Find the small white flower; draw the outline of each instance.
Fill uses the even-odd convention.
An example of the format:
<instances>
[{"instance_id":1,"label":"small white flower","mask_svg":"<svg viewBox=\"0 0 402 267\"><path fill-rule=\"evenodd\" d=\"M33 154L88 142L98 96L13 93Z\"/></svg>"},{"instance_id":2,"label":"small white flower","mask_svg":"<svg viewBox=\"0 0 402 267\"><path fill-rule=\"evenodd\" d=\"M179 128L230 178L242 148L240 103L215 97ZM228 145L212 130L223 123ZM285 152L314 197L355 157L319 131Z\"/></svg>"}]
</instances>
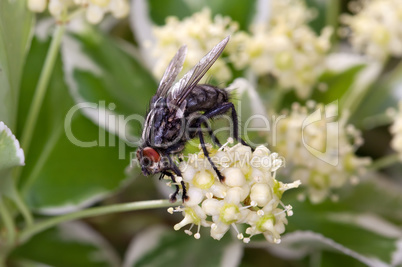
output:
<instances>
[{"instance_id":1,"label":"small white flower","mask_svg":"<svg viewBox=\"0 0 402 267\"><path fill-rule=\"evenodd\" d=\"M154 34L157 40L156 44L152 47L153 52L152 56L157 60L153 70L154 75L159 79L163 74L166 67L179 47L186 43L188 49L188 53L185 60L183 68L183 72L187 71L192 67L213 47L221 40L237 31L238 27L237 23L233 21L228 17L222 17L220 14L212 18L210 9L206 8L199 12L195 13L190 17L186 18L181 21L175 17L168 17L164 26L154 26ZM220 82L228 82L232 77L232 72L225 62L224 56L218 59L204 77L206 79L212 76ZM232 43L229 43L226 51Z\"/></svg>"},{"instance_id":2,"label":"small white flower","mask_svg":"<svg viewBox=\"0 0 402 267\"><path fill-rule=\"evenodd\" d=\"M360 1L352 2L355 10L351 10L356 14L352 16L348 15L343 15L341 19L344 24L350 27L351 33L350 40L354 48L359 51L363 52L372 57L379 60L385 60L389 55L401 57L402 55L402 32L401 28L402 20L402 6L400 0L375 0L371 1Z\"/></svg>"},{"instance_id":3,"label":"small white flower","mask_svg":"<svg viewBox=\"0 0 402 267\"><path fill-rule=\"evenodd\" d=\"M220 182L215 172L201 150L198 154L189 155L187 162L182 162L180 166L188 191L189 200L184 203L182 208L176 210L183 211L184 219L173 227L177 230L188 224L195 225L199 226L211 227L211 237L219 241L232 226L237 233L237 237L247 243L253 235L262 234L271 242L276 243L280 240L280 235L285 229L283 225L287 223L286 214L292 216L291 205L284 206L281 201L284 191L299 186L300 181L287 184L275 180L275 171L284 164L277 153L271 153L265 146L258 146L253 153L250 147L239 144L229 148L228 143L218 150L209 147L209 153L214 162L225 178L225 182ZM237 229L239 224L248 224L250 230L246 233L250 235L246 237ZM284 209L277 208L278 204L282 205ZM170 214L173 209L168 209Z\"/></svg>"},{"instance_id":4,"label":"small white flower","mask_svg":"<svg viewBox=\"0 0 402 267\"><path fill-rule=\"evenodd\" d=\"M105 14L109 12L117 18L122 18L128 15L129 8L128 0L49 0L48 8L51 15L59 21L66 21L68 17L68 14L81 8L86 10L85 14L87 21L93 24L99 23L103 18ZM47 2L46 0L28 0L28 7L31 11L36 12L44 12L46 8Z\"/></svg>"},{"instance_id":5,"label":"small white flower","mask_svg":"<svg viewBox=\"0 0 402 267\"><path fill-rule=\"evenodd\" d=\"M287 159L291 179L295 181L300 180L307 191L308 196L313 203L318 203L323 201L332 195L332 191L345 185L348 181L352 184L356 177L365 172L370 162L370 158L361 158L356 156L355 152L362 142L360 132L351 125L347 125L344 119L333 119L337 126L337 130L331 130L326 119L322 119L309 124L303 128L304 123L308 120L309 116L318 110L325 111L329 114L337 114L335 105L330 105L324 106L310 102L308 107L304 107L297 104L293 105L292 109L288 115L278 122L276 135L277 139L274 148ZM299 183L293 185L297 187Z\"/></svg>"},{"instance_id":6,"label":"small white flower","mask_svg":"<svg viewBox=\"0 0 402 267\"><path fill-rule=\"evenodd\" d=\"M332 33L332 29L327 27L322 30L321 34L317 36L307 24L313 16L313 12L306 7L303 1L299 0L275 0L271 1L270 20L267 24L257 25L253 25L251 29L251 34L238 34L232 37L232 47L237 48L230 52L230 58L234 65L239 69L249 67L258 75L272 74L276 78L281 88L285 90L294 89L299 97L304 99L308 97L319 76L321 75L325 68L325 56L330 47L330 37Z\"/></svg>"},{"instance_id":7,"label":"small white flower","mask_svg":"<svg viewBox=\"0 0 402 267\"><path fill-rule=\"evenodd\" d=\"M47 0L28 0L28 7L31 11L36 12L44 12L46 8L47 4Z\"/></svg>"},{"instance_id":8,"label":"small white flower","mask_svg":"<svg viewBox=\"0 0 402 267\"><path fill-rule=\"evenodd\" d=\"M95 5L89 5L87 9L86 10L86 18L90 23L95 24L99 23L103 18L104 16L104 10L101 6Z\"/></svg>"}]
</instances>

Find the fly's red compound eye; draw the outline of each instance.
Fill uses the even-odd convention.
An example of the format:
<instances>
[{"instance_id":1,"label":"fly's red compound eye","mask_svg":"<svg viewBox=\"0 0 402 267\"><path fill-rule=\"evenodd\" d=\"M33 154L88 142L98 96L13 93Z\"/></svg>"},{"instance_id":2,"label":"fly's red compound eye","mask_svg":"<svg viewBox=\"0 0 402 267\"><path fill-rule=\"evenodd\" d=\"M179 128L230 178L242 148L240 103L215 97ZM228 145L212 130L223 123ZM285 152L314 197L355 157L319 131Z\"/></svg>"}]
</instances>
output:
<instances>
[{"instance_id":1,"label":"fly's red compound eye","mask_svg":"<svg viewBox=\"0 0 402 267\"><path fill-rule=\"evenodd\" d=\"M156 152L153 148L147 147L143 149L143 156L148 158L153 162L159 162L160 160L160 156L157 151Z\"/></svg>"}]
</instances>

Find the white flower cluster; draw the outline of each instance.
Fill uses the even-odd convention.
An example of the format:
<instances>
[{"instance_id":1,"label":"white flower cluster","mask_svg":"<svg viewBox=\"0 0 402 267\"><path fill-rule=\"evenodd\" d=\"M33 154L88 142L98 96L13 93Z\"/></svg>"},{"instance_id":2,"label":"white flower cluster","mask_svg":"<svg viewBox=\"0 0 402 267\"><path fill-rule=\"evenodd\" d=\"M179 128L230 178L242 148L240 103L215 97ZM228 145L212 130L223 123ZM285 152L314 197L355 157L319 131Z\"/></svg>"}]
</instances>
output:
<instances>
[{"instance_id":1,"label":"white flower cluster","mask_svg":"<svg viewBox=\"0 0 402 267\"><path fill-rule=\"evenodd\" d=\"M325 69L324 58L330 47L330 37L332 33L332 28L328 27L324 28L321 34L318 37L308 25L309 20L313 17L312 11L307 8L302 0L273 0L271 2L270 21L266 24L258 25L254 25L251 30L251 34L239 34L233 37L234 46L238 46L238 51L231 53L231 60L236 67L241 69L249 66L258 75L262 75L271 74L276 78L280 86L284 89L294 89L299 97L305 99L310 95L312 87L316 84L318 78Z\"/></svg>"},{"instance_id":2,"label":"white flower cluster","mask_svg":"<svg viewBox=\"0 0 402 267\"><path fill-rule=\"evenodd\" d=\"M129 5L127 0L28 0L28 6L31 11L38 12L44 12L47 6L51 15L60 21L64 21L67 17L71 10L77 10L75 9L85 8L86 18L90 23L95 24L99 23L103 18L106 13L110 12L114 17L118 18L122 18L128 15L129 9Z\"/></svg>"},{"instance_id":3,"label":"white flower cluster","mask_svg":"<svg viewBox=\"0 0 402 267\"><path fill-rule=\"evenodd\" d=\"M355 155L355 151L363 142L360 132L351 125L346 125L346 121L338 118L337 106L333 103L326 106L309 101L307 107L301 106L297 103L294 104L291 111L287 113L285 118L279 120L275 130L276 141L273 145L276 150L287 159L287 168L290 172L289 176L294 180L300 179L306 188L306 192L311 202L316 203L322 202L329 197L336 201L338 196L334 194L333 189L342 187L348 182L355 185L359 181L358 177L364 173L370 163L370 158L360 158ZM301 200L305 198L305 194L300 195Z\"/></svg>"},{"instance_id":4,"label":"white flower cluster","mask_svg":"<svg viewBox=\"0 0 402 267\"><path fill-rule=\"evenodd\" d=\"M230 62L239 70L250 68L258 75L265 75L270 74L276 77L280 86L285 89L295 89L299 97L307 98L310 94L312 88L325 68L324 59L330 47L330 37L333 29L326 27L318 37L308 25L309 20L313 17L313 13L307 8L302 0L272 0L269 23L262 25L253 25L250 33L239 31L237 23L233 21L228 17L216 16L212 19L210 9L205 9L181 21L174 17L169 17L164 26L155 27L154 31L157 41L153 49L153 57L158 59L153 71L156 77L160 78L169 62L179 47L183 44L188 44L188 54L183 68L187 70L191 67L217 43L230 34L232 39L224 51L229 56L218 59L209 72L220 82L226 82L232 78L232 72L226 63Z\"/></svg>"},{"instance_id":5,"label":"white flower cluster","mask_svg":"<svg viewBox=\"0 0 402 267\"><path fill-rule=\"evenodd\" d=\"M391 114L394 119L394 121L390 129L391 134L392 132L393 138L391 142L391 147L399 154L399 158L402 162L402 100L399 104L399 109L397 113L395 112L391 112L395 114Z\"/></svg>"},{"instance_id":6,"label":"white flower cluster","mask_svg":"<svg viewBox=\"0 0 402 267\"><path fill-rule=\"evenodd\" d=\"M187 184L189 200L184 203L183 207L169 208L169 212L183 212L184 218L181 222L175 225L173 229L178 230L187 225L191 225L189 230L184 230L187 234L192 235L191 229L195 225L199 228L194 236L196 239L200 238L200 226L210 227L211 236L219 241L232 226L237 233L237 238L242 240L246 243L250 242L251 237L258 234L263 234L269 242L280 243L280 234L284 232L287 221L286 215L292 216L291 205L286 206L281 202L282 195L286 190L299 187L300 181L287 184L275 180L276 172L284 163L277 153L271 153L265 146L258 146L253 153L251 148L240 144L229 148L226 143L221 149L216 150L211 147L208 148L212 159L225 178L225 182L220 182L215 172L202 152L190 155L188 161L181 163L180 168L183 174L182 180ZM250 226L245 230L246 238L237 228L236 224L246 224ZM234 141L230 139L228 143Z\"/></svg>"},{"instance_id":7,"label":"white flower cluster","mask_svg":"<svg viewBox=\"0 0 402 267\"><path fill-rule=\"evenodd\" d=\"M345 15L341 17L342 22L350 27L351 33L351 43L356 50L363 52L372 57L379 60L385 60L387 56L402 56L402 4L400 0L380 0L364 1L359 1L351 2L351 8L353 12L358 13L353 16Z\"/></svg>"},{"instance_id":8,"label":"white flower cluster","mask_svg":"<svg viewBox=\"0 0 402 267\"><path fill-rule=\"evenodd\" d=\"M157 59L153 72L157 78L162 77L166 67L178 49L185 43L189 49L184 63L183 70L186 71L193 67L212 48L226 37L234 33L238 28L237 23L232 21L229 17L223 17L217 14L212 20L211 11L206 8L190 17L181 21L176 17L167 17L165 25L154 28L154 33L158 41L153 48L153 52L152 56ZM232 73L221 56L214 64L209 71L205 78L212 76L220 82L228 82L232 77Z\"/></svg>"}]
</instances>

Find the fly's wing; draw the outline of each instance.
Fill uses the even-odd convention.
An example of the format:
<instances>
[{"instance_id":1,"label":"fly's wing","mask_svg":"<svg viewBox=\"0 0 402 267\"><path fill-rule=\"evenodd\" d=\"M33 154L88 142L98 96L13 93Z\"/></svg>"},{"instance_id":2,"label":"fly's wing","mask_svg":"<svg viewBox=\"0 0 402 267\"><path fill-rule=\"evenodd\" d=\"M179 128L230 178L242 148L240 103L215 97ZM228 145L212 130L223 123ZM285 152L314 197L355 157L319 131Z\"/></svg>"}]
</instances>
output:
<instances>
[{"instance_id":1,"label":"fly's wing","mask_svg":"<svg viewBox=\"0 0 402 267\"><path fill-rule=\"evenodd\" d=\"M181 107L186 98L191 91L198 83L202 78L219 57L228 43L230 36L228 36L214 47L211 51L207 54L188 72L175 84L168 94L168 102L176 107Z\"/></svg>"},{"instance_id":2,"label":"fly's wing","mask_svg":"<svg viewBox=\"0 0 402 267\"><path fill-rule=\"evenodd\" d=\"M180 72L182 68L185 58L187 51L187 47L184 45L180 47L180 48L170 62L162 77L155 96L156 96L155 99L166 96L168 94L169 90L172 86L177 76Z\"/></svg>"}]
</instances>

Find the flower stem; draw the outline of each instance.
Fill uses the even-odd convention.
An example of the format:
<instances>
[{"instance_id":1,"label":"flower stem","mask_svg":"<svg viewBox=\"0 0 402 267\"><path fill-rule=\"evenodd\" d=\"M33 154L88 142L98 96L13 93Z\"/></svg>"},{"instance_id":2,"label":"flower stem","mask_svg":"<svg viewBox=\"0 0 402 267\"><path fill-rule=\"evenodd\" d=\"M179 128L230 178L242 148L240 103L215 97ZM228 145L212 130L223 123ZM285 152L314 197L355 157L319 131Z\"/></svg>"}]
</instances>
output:
<instances>
[{"instance_id":1,"label":"flower stem","mask_svg":"<svg viewBox=\"0 0 402 267\"><path fill-rule=\"evenodd\" d=\"M8 209L5 203L4 204L4 199L0 199L0 214L3 221L5 227L7 231L7 247L13 246L15 242L16 238L16 232L14 222Z\"/></svg>"},{"instance_id":2,"label":"flower stem","mask_svg":"<svg viewBox=\"0 0 402 267\"><path fill-rule=\"evenodd\" d=\"M379 170L392 165L400 161L399 154L395 153L395 154L388 155L386 156L376 160L371 164L370 169L373 170Z\"/></svg>"},{"instance_id":3,"label":"flower stem","mask_svg":"<svg viewBox=\"0 0 402 267\"><path fill-rule=\"evenodd\" d=\"M14 186L13 191L14 191L12 195L13 195L13 198L14 202L20 211L26 223L27 228L33 224L33 218L31 213L27 206L21 197L21 196L17 189Z\"/></svg>"},{"instance_id":4,"label":"flower stem","mask_svg":"<svg viewBox=\"0 0 402 267\"><path fill-rule=\"evenodd\" d=\"M326 23L327 25L332 27L334 31L334 34L332 34L331 39L331 43L334 44L337 40L337 36L336 32L337 32L339 16L340 8L340 1L338 0L332 0L330 1L326 1Z\"/></svg>"},{"instance_id":5,"label":"flower stem","mask_svg":"<svg viewBox=\"0 0 402 267\"><path fill-rule=\"evenodd\" d=\"M32 103L28 112L27 117L23 131L21 139L21 145L24 150L26 156L28 152L33 135L34 128L36 124L43 101L49 82L59 50L63 34L65 30L65 24L58 24L55 29L51 43L48 51L46 57L42 71L40 75L38 83L35 90Z\"/></svg>"},{"instance_id":6,"label":"flower stem","mask_svg":"<svg viewBox=\"0 0 402 267\"><path fill-rule=\"evenodd\" d=\"M181 205L180 201L172 204L169 200L152 200L148 201L144 201L128 203L111 205L108 206L91 208L75 212L60 216L50 218L43 221L37 223L21 232L20 238L20 242L25 242L34 235L40 232L48 229L61 223L74 220L79 219L96 216L113 213L120 212L139 210L155 208L159 208L175 206Z\"/></svg>"}]
</instances>

